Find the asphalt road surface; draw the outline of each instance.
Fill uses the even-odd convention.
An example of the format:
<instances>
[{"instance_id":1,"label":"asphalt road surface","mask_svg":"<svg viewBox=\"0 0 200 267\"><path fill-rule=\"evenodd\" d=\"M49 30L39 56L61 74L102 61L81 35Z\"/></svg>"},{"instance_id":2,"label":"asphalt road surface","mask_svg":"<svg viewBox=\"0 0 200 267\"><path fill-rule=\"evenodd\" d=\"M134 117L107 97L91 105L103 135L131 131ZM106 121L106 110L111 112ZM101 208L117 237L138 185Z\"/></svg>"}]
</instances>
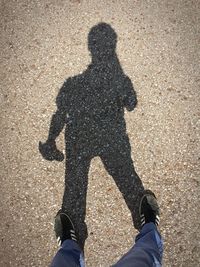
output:
<instances>
[{"instance_id":1,"label":"asphalt road surface","mask_svg":"<svg viewBox=\"0 0 200 267\"><path fill-rule=\"evenodd\" d=\"M134 227L134 207L137 197L132 203L128 177L123 184L122 176L127 177L131 173L134 180L139 176L145 188L149 188L157 195L161 210L160 230L164 240L165 247L163 265L167 267L200 267L200 227L199 206L200 148L199 142L200 130L200 80L199 62L200 56L199 21L200 1L173 0L143 1L127 0L123 1L79 0L10 1L0 0L0 61L0 103L1 107L0 120L0 180L0 267L28 266L47 267L57 249L53 228L54 216L62 204L65 178L73 185L77 184L86 191L78 195L77 207L70 210L74 217L80 211L85 222L79 230L85 231L87 226L87 238L85 242L85 254L88 267L106 267L115 263L132 245L137 231ZM65 122L71 124L71 119L76 123L76 128L60 132L59 125L55 127L60 134L56 140L57 147L65 156L64 161L47 161L40 153L38 147L39 142L44 143L51 133L50 126L52 116L63 102L62 87L70 108L66 113ZM98 58L89 45L91 29L100 23L105 23L111 31L108 35L110 39L109 43L115 44L116 48L109 64L105 65L107 56L103 54L100 64L93 59ZM116 92L121 92L124 107L116 101ZM103 41L99 50L103 53L109 48ZM70 166L65 172L65 164L75 166L68 180ZM115 75L115 82L109 87L107 82ZM84 179L77 182L77 175L88 179L88 184ZM129 88L132 93L132 100L126 97L126 92L130 97ZM66 198L66 209L70 209L69 202ZM69 90L65 88L64 83L70 83ZM117 116L117 123L113 123L113 116ZM81 121L76 121L77 116L81 116ZM124 94L122 88L128 89ZM102 88L110 88L108 92ZM137 189L141 186L139 180Z\"/></svg>"}]
</instances>

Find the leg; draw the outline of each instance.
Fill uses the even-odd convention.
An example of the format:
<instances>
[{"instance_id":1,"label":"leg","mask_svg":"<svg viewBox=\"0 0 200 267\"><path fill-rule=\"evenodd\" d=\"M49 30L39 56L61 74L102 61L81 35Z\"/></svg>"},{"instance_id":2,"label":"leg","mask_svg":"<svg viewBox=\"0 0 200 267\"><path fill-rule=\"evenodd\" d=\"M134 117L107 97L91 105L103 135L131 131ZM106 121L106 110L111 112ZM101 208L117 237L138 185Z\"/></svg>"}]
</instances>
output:
<instances>
[{"instance_id":1,"label":"leg","mask_svg":"<svg viewBox=\"0 0 200 267\"><path fill-rule=\"evenodd\" d=\"M66 163L65 182L65 186L62 206L62 210L68 214L73 221L77 234L79 240L79 244L83 250L85 240L87 237L87 227L85 223L86 205L86 200L88 181L88 175L90 163L90 158L81 155L81 152L75 150L75 146L69 144L66 150Z\"/></svg>"},{"instance_id":2,"label":"leg","mask_svg":"<svg viewBox=\"0 0 200 267\"><path fill-rule=\"evenodd\" d=\"M148 223L143 226L143 227L141 231L137 236L135 241L136 241L135 245L131 248L129 252L122 257L113 267L140 267L138 266L147 267L160 267L161 265L162 256L163 250L163 243L160 235L155 224L153 223Z\"/></svg>"},{"instance_id":3,"label":"leg","mask_svg":"<svg viewBox=\"0 0 200 267\"><path fill-rule=\"evenodd\" d=\"M76 233L73 222L69 216L61 210L59 210L55 218L55 222L54 227L55 232L58 243L61 246L53 260L50 266L51 267L84 267L84 260L83 253L78 243Z\"/></svg>"},{"instance_id":4,"label":"leg","mask_svg":"<svg viewBox=\"0 0 200 267\"><path fill-rule=\"evenodd\" d=\"M84 267L84 263L83 254L80 248L76 242L68 239L63 242L61 247L58 251L53 260L50 266L51 267Z\"/></svg>"},{"instance_id":5,"label":"leg","mask_svg":"<svg viewBox=\"0 0 200 267\"><path fill-rule=\"evenodd\" d=\"M133 220L135 228L139 229L139 223L138 210L139 200L143 194L144 188L141 180L134 169L133 162L131 158L131 150L128 138L125 134L120 140L122 140L121 143L114 144L110 145L106 152L104 152L101 156L102 161L105 167L108 172L113 178L117 186L122 194L127 205L132 215Z\"/></svg>"},{"instance_id":6,"label":"leg","mask_svg":"<svg viewBox=\"0 0 200 267\"><path fill-rule=\"evenodd\" d=\"M145 190L141 198L139 206L140 223L140 227L141 231L137 236L135 240L135 244L131 250L124 256L123 256L115 266L116 267L140 267L138 266L147 267L160 267L161 265L163 250L163 243L160 235L157 229L159 222L159 208L155 194L149 190Z\"/></svg>"}]
</instances>

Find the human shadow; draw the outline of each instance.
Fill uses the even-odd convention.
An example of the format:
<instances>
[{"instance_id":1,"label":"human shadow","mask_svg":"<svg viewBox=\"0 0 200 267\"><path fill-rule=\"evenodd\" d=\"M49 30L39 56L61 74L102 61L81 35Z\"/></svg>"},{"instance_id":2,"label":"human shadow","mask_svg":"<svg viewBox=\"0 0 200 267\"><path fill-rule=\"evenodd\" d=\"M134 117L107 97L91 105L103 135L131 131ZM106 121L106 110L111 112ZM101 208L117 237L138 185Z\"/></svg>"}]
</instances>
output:
<instances>
[{"instance_id":1,"label":"human shadow","mask_svg":"<svg viewBox=\"0 0 200 267\"><path fill-rule=\"evenodd\" d=\"M43 144L40 142L39 149L44 158L48 160L63 160L64 156L61 152L57 150L55 140L65 126L66 161L65 180L65 187L63 199L62 209L70 215L75 225L80 244L84 247L84 242L87 237L87 228L85 223L86 209L86 198L88 182L88 175L91 159L97 156L100 157L108 173L112 176L124 199L132 215L134 226L139 229L138 206L138 200L144 189L141 181L134 168L131 156L131 149L128 136L126 132L126 125L124 117L124 107L129 111L133 111L137 103L136 95L131 81L124 73L120 64L116 53L117 35L110 25L105 23L101 23L91 28L88 37L88 48L91 54L92 59L91 63L83 73L67 79L61 88L56 99L57 111L53 114L52 118L47 142Z\"/></svg>"}]
</instances>

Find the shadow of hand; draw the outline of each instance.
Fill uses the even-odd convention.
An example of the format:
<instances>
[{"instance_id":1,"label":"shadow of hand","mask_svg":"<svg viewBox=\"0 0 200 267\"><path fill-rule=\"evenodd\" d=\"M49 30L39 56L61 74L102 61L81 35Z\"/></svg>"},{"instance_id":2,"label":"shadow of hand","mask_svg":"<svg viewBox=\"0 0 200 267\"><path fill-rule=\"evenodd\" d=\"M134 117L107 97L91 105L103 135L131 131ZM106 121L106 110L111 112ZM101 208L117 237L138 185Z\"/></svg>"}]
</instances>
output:
<instances>
[{"instance_id":1,"label":"shadow of hand","mask_svg":"<svg viewBox=\"0 0 200 267\"><path fill-rule=\"evenodd\" d=\"M60 151L57 149L56 144L55 142L50 142L48 141L44 143L40 142L39 143L39 150L44 159L49 160L47 161L51 161L55 160L60 162L64 160L64 154Z\"/></svg>"}]
</instances>

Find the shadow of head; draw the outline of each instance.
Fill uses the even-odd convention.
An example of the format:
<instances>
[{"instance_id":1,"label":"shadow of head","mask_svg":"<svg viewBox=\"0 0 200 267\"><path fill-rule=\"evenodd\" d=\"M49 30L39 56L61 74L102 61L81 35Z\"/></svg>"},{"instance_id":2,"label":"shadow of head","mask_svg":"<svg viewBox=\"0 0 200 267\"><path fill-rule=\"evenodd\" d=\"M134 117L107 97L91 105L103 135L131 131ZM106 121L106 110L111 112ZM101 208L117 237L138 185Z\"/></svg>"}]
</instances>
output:
<instances>
[{"instance_id":1,"label":"shadow of head","mask_svg":"<svg viewBox=\"0 0 200 267\"><path fill-rule=\"evenodd\" d=\"M92 27L89 33L88 38L88 48L91 53L92 57L93 58L101 61L113 56L115 52L117 41L117 35L113 28L108 24L104 23L99 23L99 24Z\"/></svg>"}]
</instances>

